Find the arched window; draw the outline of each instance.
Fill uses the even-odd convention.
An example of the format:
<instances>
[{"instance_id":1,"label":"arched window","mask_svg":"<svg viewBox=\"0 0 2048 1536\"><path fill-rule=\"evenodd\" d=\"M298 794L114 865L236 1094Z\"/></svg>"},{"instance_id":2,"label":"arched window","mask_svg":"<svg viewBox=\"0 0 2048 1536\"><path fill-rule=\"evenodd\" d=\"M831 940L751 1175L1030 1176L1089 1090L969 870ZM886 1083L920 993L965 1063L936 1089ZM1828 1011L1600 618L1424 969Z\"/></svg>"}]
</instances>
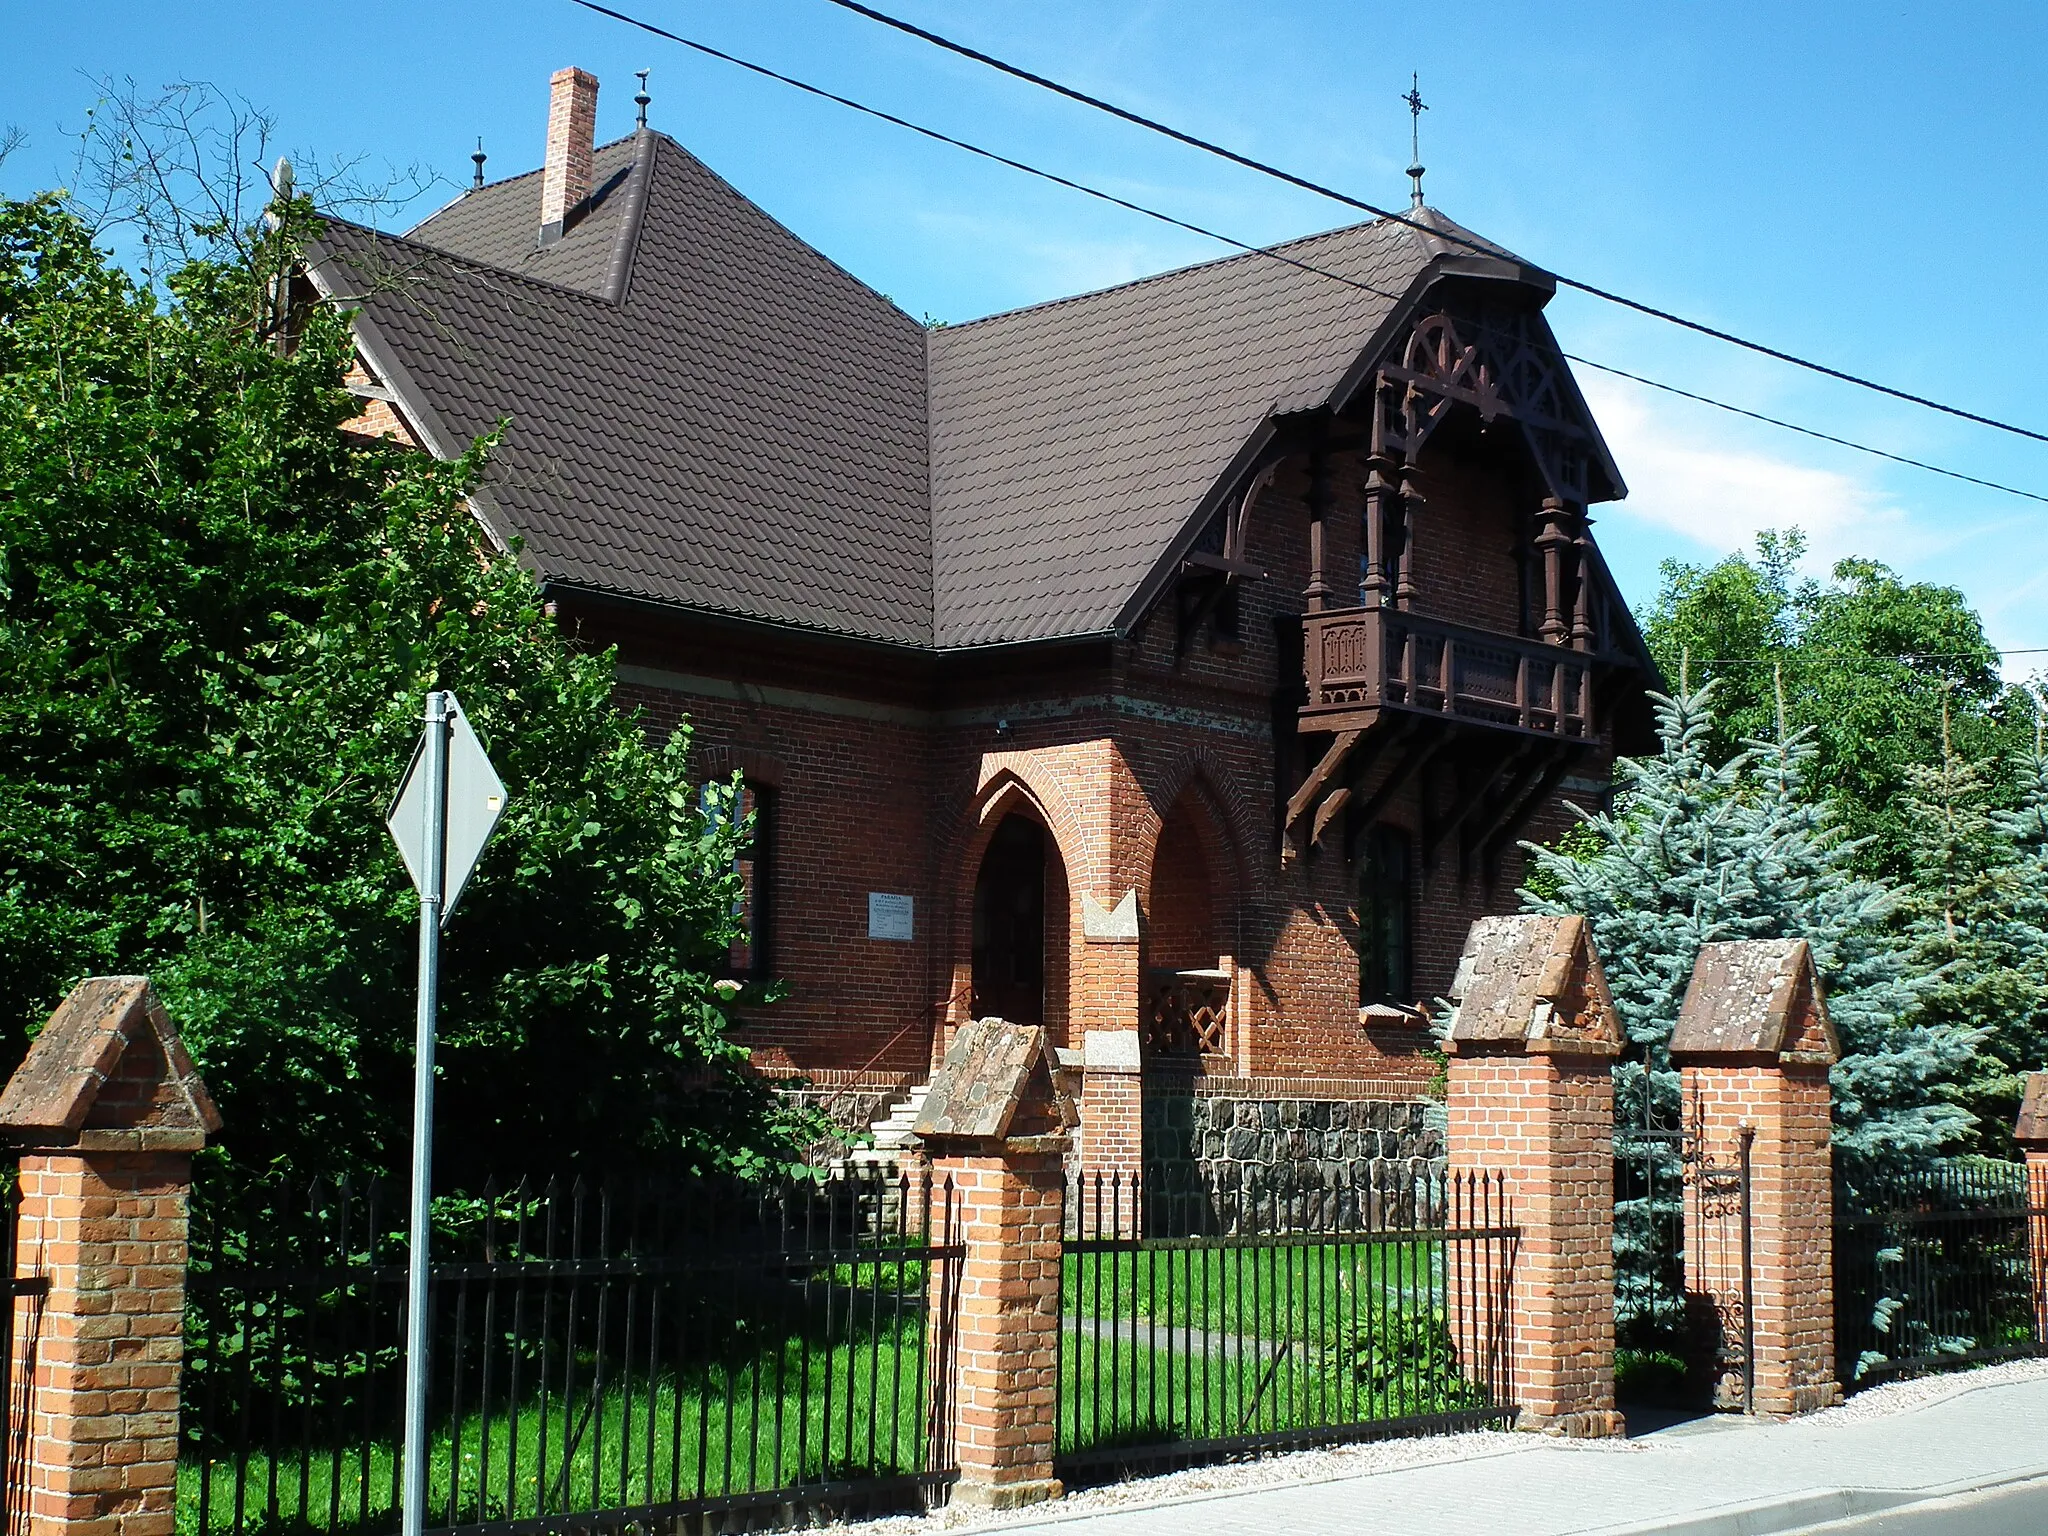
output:
<instances>
[{"instance_id":1,"label":"arched window","mask_svg":"<svg viewBox=\"0 0 2048 1536\"><path fill-rule=\"evenodd\" d=\"M734 866L743 886L738 905L739 930L730 943L724 974L734 979L765 980L772 976L773 875L777 825L777 790L750 779L742 779L736 799L705 785L704 805L707 817L716 823L727 814L753 818L753 835L737 855Z\"/></svg>"},{"instance_id":2,"label":"arched window","mask_svg":"<svg viewBox=\"0 0 2048 1536\"><path fill-rule=\"evenodd\" d=\"M1405 1007L1413 1005L1413 909L1409 835L1402 829L1382 823L1372 827L1365 838L1359 877L1359 1005L1390 1004Z\"/></svg>"}]
</instances>

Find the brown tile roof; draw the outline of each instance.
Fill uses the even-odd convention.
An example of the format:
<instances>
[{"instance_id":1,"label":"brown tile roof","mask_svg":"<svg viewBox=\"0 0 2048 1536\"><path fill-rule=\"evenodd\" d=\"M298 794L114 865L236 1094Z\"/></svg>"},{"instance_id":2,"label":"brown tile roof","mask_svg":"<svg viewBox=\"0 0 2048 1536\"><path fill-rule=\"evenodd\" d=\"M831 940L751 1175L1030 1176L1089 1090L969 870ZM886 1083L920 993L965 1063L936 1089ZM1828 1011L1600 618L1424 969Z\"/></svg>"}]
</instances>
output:
<instances>
[{"instance_id":1,"label":"brown tile roof","mask_svg":"<svg viewBox=\"0 0 2048 1536\"><path fill-rule=\"evenodd\" d=\"M1395 223L1351 227L1278 248L1297 259L1383 289L1377 294L1250 254L935 332L930 337L935 630L942 646L1111 629L1155 564L1269 417L1323 405L1395 302L1429 258L1417 235Z\"/></svg>"},{"instance_id":2,"label":"brown tile roof","mask_svg":"<svg viewBox=\"0 0 2048 1536\"><path fill-rule=\"evenodd\" d=\"M1285 257L1352 278L1356 287L1263 255L1245 255L931 332L800 240L668 138L647 131L597 150L592 198L557 246L537 249L539 174L511 178L459 198L402 239L337 225L327 243L326 280L339 291L365 291L348 255L405 275L363 300L364 349L441 453L458 451L504 416L510 424L489 475L487 514L523 539L534 567L554 582L925 647L958 647L1112 631L1137 619L1148 583L1196 534L1273 417L1333 403L1381 327L1436 260L1468 253L1394 222L1353 226L1275 248Z\"/></svg>"},{"instance_id":3,"label":"brown tile roof","mask_svg":"<svg viewBox=\"0 0 2048 1536\"><path fill-rule=\"evenodd\" d=\"M646 135L646 203L622 298L613 303L581 286L612 265L630 224L597 208L550 252L513 272L511 222L536 197L526 177L472 194L478 207L445 209L421 229L484 254L476 256L336 225L319 254L325 279L338 291L367 293L358 329L373 366L422 414L438 451L458 451L505 417L510 423L486 483L491 504L543 576L562 583L922 646L931 643L930 556L922 326L796 238L669 140ZM599 153L600 186L620 197L615 144Z\"/></svg>"}]
</instances>

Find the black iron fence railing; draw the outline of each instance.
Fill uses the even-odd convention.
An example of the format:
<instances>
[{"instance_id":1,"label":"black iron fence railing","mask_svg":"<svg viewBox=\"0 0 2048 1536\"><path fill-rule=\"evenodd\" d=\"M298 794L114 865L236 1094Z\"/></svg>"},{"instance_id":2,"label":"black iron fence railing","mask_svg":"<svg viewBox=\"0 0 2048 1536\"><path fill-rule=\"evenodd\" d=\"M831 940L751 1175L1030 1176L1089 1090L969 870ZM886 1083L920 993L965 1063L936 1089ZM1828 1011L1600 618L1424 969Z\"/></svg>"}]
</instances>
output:
<instances>
[{"instance_id":1,"label":"black iron fence railing","mask_svg":"<svg viewBox=\"0 0 2048 1536\"><path fill-rule=\"evenodd\" d=\"M954 1465L941 1403L960 1261L951 1186L924 1178L873 1176L768 1189L703 1180L626 1190L574 1183L522 1184L436 1205L428 1527L475 1533L614 1528L719 1511L750 1524L912 1506L939 1497ZM293 1192L265 1186L226 1208L199 1192L189 1299L178 1525L188 1533L381 1533L396 1527L400 1480L405 1274L403 1191L336 1183Z\"/></svg>"},{"instance_id":2,"label":"black iron fence railing","mask_svg":"<svg viewBox=\"0 0 2048 1536\"><path fill-rule=\"evenodd\" d=\"M27 1528L23 1492L34 1406L26 1389L40 1340L43 1302L49 1291L47 1276L35 1273L39 1256L34 1241L29 1245L27 1273L22 1271L19 1223L20 1191L18 1182L0 1193L0 1278L0 1458L0 1527L10 1532ZM74 1241L74 1234L51 1234L51 1240ZM16 1375L17 1359L26 1367Z\"/></svg>"},{"instance_id":3,"label":"black iron fence railing","mask_svg":"<svg viewBox=\"0 0 2048 1536\"><path fill-rule=\"evenodd\" d=\"M1839 1379L1848 1391L1905 1375L2048 1353L2048 1316L2042 1312L2040 1234L2048 1228L2048 1183L2030 1189L2022 1166L1984 1161L1952 1169L1864 1182L1860 1187L1838 1184L1835 1203L1835 1312Z\"/></svg>"},{"instance_id":4,"label":"black iron fence railing","mask_svg":"<svg viewBox=\"0 0 2048 1536\"><path fill-rule=\"evenodd\" d=\"M1311 1185L1277 1179L1272 1187L1226 1186L1205 1181L1150 1185L1124 1176L1085 1175L1068 1187L1064 1243L1057 1447L1062 1477L1080 1482L1238 1453L1511 1421L1507 1295L1517 1241L1498 1177L1385 1164L1363 1180Z\"/></svg>"}]
</instances>

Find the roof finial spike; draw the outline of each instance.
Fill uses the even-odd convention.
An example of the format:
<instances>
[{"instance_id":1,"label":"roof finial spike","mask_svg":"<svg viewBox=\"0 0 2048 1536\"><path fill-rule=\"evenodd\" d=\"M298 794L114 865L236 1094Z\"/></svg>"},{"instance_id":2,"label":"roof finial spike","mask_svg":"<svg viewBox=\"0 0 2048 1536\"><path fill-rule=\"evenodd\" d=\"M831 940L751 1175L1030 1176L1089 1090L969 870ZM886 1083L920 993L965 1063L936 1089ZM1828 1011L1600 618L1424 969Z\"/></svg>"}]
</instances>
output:
<instances>
[{"instance_id":1,"label":"roof finial spike","mask_svg":"<svg viewBox=\"0 0 2048 1536\"><path fill-rule=\"evenodd\" d=\"M484 151L481 136L477 140L477 148L471 157L474 167L472 190L481 190L485 185L485 171L486 155Z\"/></svg>"},{"instance_id":2,"label":"roof finial spike","mask_svg":"<svg viewBox=\"0 0 2048 1536\"><path fill-rule=\"evenodd\" d=\"M1425 168L1420 160L1419 145L1419 121L1421 113L1429 109L1419 94L1419 73L1411 73L1411 90L1402 97L1409 107L1411 114L1411 162L1406 173L1412 180L1411 204L1414 210L1420 210L1425 206L1422 185Z\"/></svg>"},{"instance_id":3,"label":"roof finial spike","mask_svg":"<svg viewBox=\"0 0 2048 1536\"><path fill-rule=\"evenodd\" d=\"M637 126L643 130L648 126L647 108L652 100L646 87L651 70L642 69L635 71L639 84L639 89L634 99L637 109Z\"/></svg>"}]
</instances>

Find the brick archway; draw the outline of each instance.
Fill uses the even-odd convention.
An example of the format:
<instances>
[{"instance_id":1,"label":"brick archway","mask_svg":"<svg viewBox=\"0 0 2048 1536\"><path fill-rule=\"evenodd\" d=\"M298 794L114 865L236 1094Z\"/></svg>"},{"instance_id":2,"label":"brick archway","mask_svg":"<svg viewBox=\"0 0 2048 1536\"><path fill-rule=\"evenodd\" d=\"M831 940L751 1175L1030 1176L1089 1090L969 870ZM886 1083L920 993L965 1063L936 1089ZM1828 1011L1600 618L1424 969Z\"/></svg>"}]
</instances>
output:
<instances>
[{"instance_id":1,"label":"brick archway","mask_svg":"<svg viewBox=\"0 0 2048 1536\"><path fill-rule=\"evenodd\" d=\"M1146 857L1147 876L1145 913L1148 926L1203 923L1206 936L1200 941L1170 931L1159 935L1160 947L1155 951L1148 939L1148 961L1181 963L1180 952L1189 943L1213 948L1215 954L1238 952L1240 911L1245 887L1245 869L1230 815L1207 774L1198 766L1184 776L1153 829ZM1187 901L1190 881L1200 879L1204 894L1200 902L1188 901L1181 911L1170 910L1176 898ZM1165 913L1157 909L1161 895L1171 904ZM1200 959L1190 950L1187 964ZM1214 964L1214 956L1198 963ZM1207 905L1206 918L1197 908Z\"/></svg>"},{"instance_id":2,"label":"brick archway","mask_svg":"<svg viewBox=\"0 0 2048 1536\"><path fill-rule=\"evenodd\" d=\"M1153 843L1145 894L1141 981L1146 1037L1150 1051L1170 1056L1238 1055L1237 1007L1238 919L1242 896L1241 868L1225 814L1203 775L1190 773L1160 819Z\"/></svg>"}]
</instances>

